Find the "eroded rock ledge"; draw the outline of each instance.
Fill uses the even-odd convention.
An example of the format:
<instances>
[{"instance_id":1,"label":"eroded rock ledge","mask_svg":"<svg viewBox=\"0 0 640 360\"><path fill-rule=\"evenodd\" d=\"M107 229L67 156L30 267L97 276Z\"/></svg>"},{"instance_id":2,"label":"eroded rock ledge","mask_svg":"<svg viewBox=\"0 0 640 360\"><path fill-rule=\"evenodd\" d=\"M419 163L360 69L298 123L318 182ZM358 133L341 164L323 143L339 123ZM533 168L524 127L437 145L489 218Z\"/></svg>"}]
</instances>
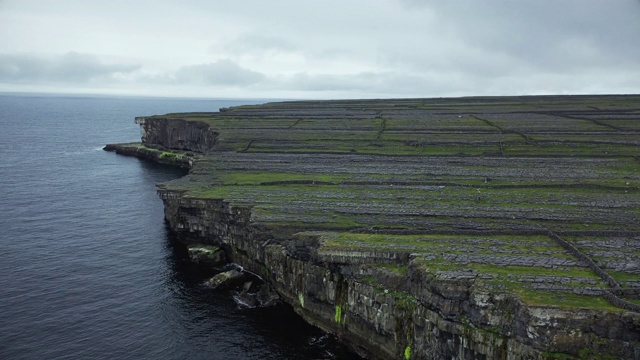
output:
<instances>
[{"instance_id":1,"label":"eroded rock ledge","mask_svg":"<svg viewBox=\"0 0 640 360\"><path fill-rule=\"evenodd\" d=\"M178 159L192 169L187 177L159 187L167 222L185 243L206 243L222 247L228 259L265 279L305 320L335 334L355 350L369 359L640 359L640 315L638 311L640 283L640 121L639 98L630 96L475 98L276 103L227 109L219 113L179 114L142 118L143 143L112 146L127 154L151 158L146 151Z\"/></svg>"}]
</instances>

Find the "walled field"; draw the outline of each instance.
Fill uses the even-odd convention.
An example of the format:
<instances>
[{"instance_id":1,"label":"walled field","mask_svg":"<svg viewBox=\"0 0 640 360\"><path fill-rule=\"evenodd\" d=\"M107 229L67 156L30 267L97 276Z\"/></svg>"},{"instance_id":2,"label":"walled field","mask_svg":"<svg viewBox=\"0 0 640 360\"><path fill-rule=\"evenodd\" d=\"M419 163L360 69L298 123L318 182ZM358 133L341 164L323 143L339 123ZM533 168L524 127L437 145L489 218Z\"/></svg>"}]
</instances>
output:
<instances>
[{"instance_id":1,"label":"walled field","mask_svg":"<svg viewBox=\"0 0 640 360\"><path fill-rule=\"evenodd\" d=\"M435 277L473 278L496 291L510 291L530 304L622 311L625 307L610 299L612 295L623 302L639 305L640 281L640 96L547 96L535 97L283 102L223 109L218 113L167 114L157 118L205 122L219 135L213 151L196 157L189 176L161 186L168 189L184 191L187 197L223 199L231 204L251 207L252 223L274 239L290 238L297 233L312 232L322 238L318 254L333 260L365 252L376 266L403 274L407 264L388 263L382 254L394 253L421 266Z\"/></svg>"}]
</instances>

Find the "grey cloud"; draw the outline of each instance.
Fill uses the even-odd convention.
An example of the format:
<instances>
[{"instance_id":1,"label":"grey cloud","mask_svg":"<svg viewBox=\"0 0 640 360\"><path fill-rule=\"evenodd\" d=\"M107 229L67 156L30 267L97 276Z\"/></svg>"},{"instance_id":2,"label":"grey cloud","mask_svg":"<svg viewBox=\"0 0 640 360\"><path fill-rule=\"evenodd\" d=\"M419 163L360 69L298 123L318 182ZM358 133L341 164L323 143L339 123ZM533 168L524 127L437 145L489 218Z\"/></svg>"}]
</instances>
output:
<instances>
[{"instance_id":1,"label":"grey cloud","mask_svg":"<svg viewBox=\"0 0 640 360\"><path fill-rule=\"evenodd\" d=\"M483 72L478 74L457 72L426 71L418 74L408 74L400 72L364 72L344 75L299 73L293 76L273 80L268 84L275 90L307 92L321 94L325 93L362 94L369 96L405 96L409 97L451 96L525 94L560 94L611 93L606 89L614 81L622 93L637 93L638 76L630 77L624 73L613 75L609 72L595 72L588 77L575 77L569 74L544 74L534 73L515 76L504 76L488 77Z\"/></svg>"},{"instance_id":2,"label":"grey cloud","mask_svg":"<svg viewBox=\"0 0 640 360\"><path fill-rule=\"evenodd\" d=\"M340 91L361 90L374 87L375 83L382 81L381 75L371 72L364 72L362 73L346 75L324 74L315 74L311 75L306 73L299 73L287 78L285 78L281 86L285 88L289 88L293 90L312 91Z\"/></svg>"},{"instance_id":3,"label":"grey cloud","mask_svg":"<svg viewBox=\"0 0 640 360\"><path fill-rule=\"evenodd\" d=\"M231 41L221 46L214 46L210 48L210 51L215 54L227 52L236 56L246 56L259 58L261 57L279 55L283 54L290 55L294 54L303 57L312 58L329 59L333 60L340 59L349 59L357 56L357 50L333 47L325 47L329 44L321 44L325 46L317 46L312 43L299 44L291 40L294 36L285 37L252 33L244 33Z\"/></svg>"},{"instance_id":4,"label":"grey cloud","mask_svg":"<svg viewBox=\"0 0 640 360\"><path fill-rule=\"evenodd\" d=\"M258 52L291 52L296 50L299 48L295 44L281 37L266 35L251 33L246 33L241 35L225 46L224 50L230 51L235 54L242 54ZM212 48L212 51L219 51L215 48Z\"/></svg>"},{"instance_id":5,"label":"grey cloud","mask_svg":"<svg viewBox=\"0 0 640 360\"><path fill-rule=\"evenodd\" d=\"M74 52L69 52L61 55L51 56L45 56L30 54L0 54L0 82L17 83L60 82L67 83L82 83L97 79L111 78L116 75L130 73L139 69L140 65L120 64L109 64L102 61L97 57L93 55Z\"/></svg>"},{"instance_id":6,"label":"grey cloud","mask_svg":"<svg viewBox=\"0 0 640 360\"><path fill-rule=\"evenodd\" d=\"M479 15L494 15L493 26L488 26L486 31L481 30L469 33L471 40L491 48L508 52L538 67L542 70L565 71L602 67L627 66L637 65L640 54L640 48L636 45L640 27L637 17L640 12L640 7L638 1L621 1L609 2L586 0L574 1L555 1L552 6L545 2L506 3L492 14L478 10Z\"/></svg>"},{"instance_id":7,"label":"grey cloud","mask_svg":"<svg viewBox=\"0 0 640 360\"><path fill-rule=\"evenodd\" d=\"M264 74L244 68L232 61L227 59L223 59L212 63L183 66L170 76L171 81L177 83L182 83L206 85L243 86L245 86L261 82L265 78Z\"/></svg>"},{"instance_id":8,"label":"grey cloud","mask_svg":"<svg viewBox=\"0 0 640 360\"><path fill-rule=\"evenodd\" d=\"M313 91L317 92L338 91L385 94L397 93L406 95L413 94L417 96L421 94L437 94L442 91L465 90L469 83L460 81L447 75L433 73L421 74L406 74L398 72L375 72L370 71L358 73L337 75L333 74L315 74L299 73L293 76L274 81L279 90Z\"/></svg>"},{"instance_id":9,"label":"grey cloud","mask_svg":"<svg viewBox=\"0 0 640 360\"><path fill-rule=\"evenodd\" d=\"M52 84L49 88L63 88L68 85L94 90L97 86L132 89L181 94L189 90L198 95L203 88L228 89L240 95L269 96L279 91L293 97L330 96L429 96L491 94L618 92L639 92L640 50L636 40L640 30L640 0L489 0L382 0L371 4L363 0L308 2L292 1L204 2L146 1L135 6L125 2L97 2L61 1L52 6L45 0L26 2L0 0L0 5L24 13L24 18L7 11L3 12L6 31L0 31L1 51L58 52L73 49L80 52L48 57L26 54L0 54L0 82L5 88ZM134 59L145 67L107 60L87 53L109 54L116 58ZM122 14L135 14L143 7L147 16L123 23ZM170 27L156 27L158 23L171 23ZM88 29L78 37L77 28Z\"/></svg>"},{"instance_id":10,"label":"grey cloud","mask_svg":"<svg viewBox=\"0 0 640 360\"><path fill-rule=\"evenodd\" d=\"M482 49L490 58L475 57L473 61L491 63L492 53L504 59L510 59L510 67L496 67L498 69L559 73L582 73L599 69L623 67L640 70L640 49L637 45L637 36L640 32L640 23L636 20L640 12L640 2L636 0L602 1L598 0L524 1L497 0L490 2L480 2L471 0L432 1L428 0L400 0L413 11L427 11L435 16L441 30L437 35L463 44L465 49ZM469 55L463 52L454 53L455 59ZM463 72L467 68L461 65Z\"/></svg>"}]
</instances>

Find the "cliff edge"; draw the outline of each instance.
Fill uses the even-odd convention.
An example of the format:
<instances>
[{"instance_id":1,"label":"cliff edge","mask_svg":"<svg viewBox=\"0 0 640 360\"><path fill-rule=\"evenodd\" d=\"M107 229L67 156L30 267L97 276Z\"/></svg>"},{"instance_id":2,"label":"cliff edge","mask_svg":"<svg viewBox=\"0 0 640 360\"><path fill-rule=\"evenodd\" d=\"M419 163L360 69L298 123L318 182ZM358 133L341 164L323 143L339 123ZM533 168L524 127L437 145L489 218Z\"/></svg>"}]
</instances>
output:
<instances>
[{"instance_id":1,"label":"cliff edge","mask_svg":"<svg viewBox=\"0 0 640 360\"><path fill-rule=\"evenodd\" d=\"M142 130L142 143L108 145L109 150L191 168L188 176L159 186L168 225L186 243L208 243L222 247L228 259L261 276L306 320L336 335L364 357L377 359L640 359L640 96L545 96L531 97L317 101L285 102L222 109L216 113L187 113L137 118Z\"/></svg>"}]
</instances>

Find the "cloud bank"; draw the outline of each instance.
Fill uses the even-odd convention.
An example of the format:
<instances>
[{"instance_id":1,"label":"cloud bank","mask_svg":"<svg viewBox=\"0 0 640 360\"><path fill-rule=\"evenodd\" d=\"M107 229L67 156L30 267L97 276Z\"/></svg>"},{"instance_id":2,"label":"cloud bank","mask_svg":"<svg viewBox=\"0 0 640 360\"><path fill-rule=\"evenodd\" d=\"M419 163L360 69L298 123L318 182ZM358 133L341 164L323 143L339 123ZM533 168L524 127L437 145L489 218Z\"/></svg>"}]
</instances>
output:
<instances>
[{"instance_id":1,"label":"cloud bank","mask_svg":"<svg viewBox=\"0 0 640 360\"><path fill-rule=\"evenodd\" d=\"M0 82L9 83L33 83L42 82L71 83L85 83L98 80L103 81L115 80L118 76L129 74L139 69L140 65L109 63L102 62L97 56L73 52L50 56L45 56L33 54L0 54Z\"/></svg>"},{"instance_id":2,"label":"cloud bank","mask_svg":"<svg viewBox=\"0 0 640 360\"><path fill-rule=\"evenodd\" d=\"M61 0L57 2L4 0L0 5L0 91L51 89L52 84L60 90L175 96L325 98L594 93L640 93L640 47L636 45L640 27L640 0L479 1L469 0L329 0L321 2L278 0L267 2L257 0L208 2L196 0L184 2L167 0L126 2Z\"/></svg>"}]
</instances>

